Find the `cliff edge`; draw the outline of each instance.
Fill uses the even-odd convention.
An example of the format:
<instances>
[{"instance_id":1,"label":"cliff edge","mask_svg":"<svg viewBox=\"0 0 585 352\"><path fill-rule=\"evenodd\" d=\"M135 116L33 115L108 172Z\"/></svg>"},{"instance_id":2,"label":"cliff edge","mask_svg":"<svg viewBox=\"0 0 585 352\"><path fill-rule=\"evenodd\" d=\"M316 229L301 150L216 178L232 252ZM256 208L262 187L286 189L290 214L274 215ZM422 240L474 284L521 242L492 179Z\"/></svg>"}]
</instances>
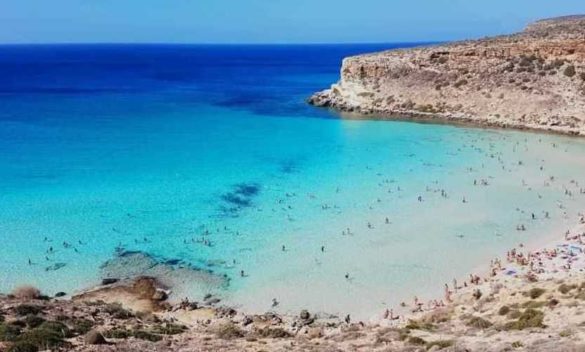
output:
<instances>
[{"instance_id":1,"label":"cliff edge","mask_svg":"<svg viewBox=\"0 0 585 352\"><path fill-rule=\"evenodd\" d=\"M383 118L420 118L437 121L466 122L480 125L544 130L576 135L585 135L585 15L546 19L530 24L522 33L418 48L394 50L350 57L343 60L340 81L324 91L314 94L308 101L315 106L328 107L360 116L367 115Z\"/></svg>"}]
</instances>

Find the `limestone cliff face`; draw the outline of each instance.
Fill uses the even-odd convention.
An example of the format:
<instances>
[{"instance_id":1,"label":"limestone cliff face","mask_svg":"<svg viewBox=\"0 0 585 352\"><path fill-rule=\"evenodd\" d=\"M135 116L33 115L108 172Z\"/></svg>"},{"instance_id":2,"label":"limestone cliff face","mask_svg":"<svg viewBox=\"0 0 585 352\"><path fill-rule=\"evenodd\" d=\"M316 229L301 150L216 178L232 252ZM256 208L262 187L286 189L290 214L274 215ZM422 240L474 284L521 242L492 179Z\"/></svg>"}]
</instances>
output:
<instances>
[{"instance_id":1,"label":"limestone cliff face","mask_svg":"<svg viewBox=\"0 0 585 352\"><path fill-rule=\"evenodd\" d=\"M461 121L506 127L541 129L585 135L585 16L571 16L539 21L528 26L524 32L512 35L419 48L383 52L352 57L343 60L340 81L330 88L311 97L308 101L316 106L331 107L345 112L382 117L412 117L432 119Z\"/></svg>"}]
</instances>

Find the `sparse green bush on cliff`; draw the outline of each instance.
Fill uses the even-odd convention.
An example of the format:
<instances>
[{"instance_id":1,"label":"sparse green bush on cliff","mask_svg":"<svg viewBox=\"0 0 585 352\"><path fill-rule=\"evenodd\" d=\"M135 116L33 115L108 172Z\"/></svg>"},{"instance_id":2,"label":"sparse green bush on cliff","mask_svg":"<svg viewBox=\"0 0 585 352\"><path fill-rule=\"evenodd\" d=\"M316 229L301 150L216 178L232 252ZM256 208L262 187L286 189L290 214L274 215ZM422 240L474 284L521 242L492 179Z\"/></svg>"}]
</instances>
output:
<instances>
[{"instance_id":1,"label":"sparse green bush on cliff","mask_svg":"<svg viewBox=\"0 0 585 352\"><path fill-rule=\"evenodd\" d=\"M156 326L157 327L153 328L153 332L158 334L165 335L173 335L180 334L184 332L189 329L186 326L178 324L166 323L168 324Z\"/></svg>"},{"instance_id":2,"label":"sparse green bush on cliff","mask_svg":"<svg viewBox=\"0 0 585 352\"><path fill-rule=\"evenodd\" d=\"M35 315L41 313L43 309L40 306L34 305L23 304L16 307L15 308L15 313L20 316Z\"/></svg>"},{"instance_id":3,"label":"sparse green bush on cliff","mask_svg":"<svg viewBox=\"0 0 585 352\"><path fill-rule=\"evenodd\" d=\"M566 67L564 71L564 75L568 77L572 77L575 76L576 72L575 67L574 65L570 65Z\"/></svg>"},{"instance_id":4,"label":"sparse green bush on cliff","mask_svg":"<svg viewBox=\"0 0 585 352\"><path fill-rule=\"evenodd\" d=\"M1 325L0 323L0 341L15 341L20 334L22 330L18 327L11 324L2 323Z\"/></svg>"},{"instance_id":5,"label":"sparse green bush on cliff","mask_svg":"<svg viewBox=\"0 0 585 352\"><path fill-rule=\"evenodd\" d=\"M114 329L109 330L104 333L104 336L108 338L121 339L125 339L131 337L133 333L125 329L118 328L114 328Z\"/></svg>"},{"instance_id":6,"label":"sparse green bush on cliff","mask_svg":"<svg viewBox=\"0 0 585 352\"><path fill-rule=\"evenodd\" d=\"M539 297L546 292L545 291L545 290L541 288L535 287L528 291L526 294L528 296L532 299L535 299Z\"/></svg>"},{"instance_id":7,"label":"sparse green bush on cliff","mask_svg":"<svg viewBox=\"0 0 585 352\"><path fill-rule=\"evenodd\" d=\"M419 345L425 345L426 343L426 341L425 340L421 338L416 336L413 336L409 338L408 341L410 344Z\"/></svg>"},{"instance_id":8,"label":"sparse green bush on cliff","mask_svg":"<svg viewBox=\"0 0 585 352\"><path fill-rule=\"evenodd\" d=\"M578 285L568 285L563 283L563 284L560 285L558 289L562 294L566 294L570 292L572 290L578 287L576 286Z\"/></svg>"},{"instance_id":9,"label":"sparse green bush on cliff","mask_svg":"<svg viewBox=\"0 0 585 352\"><path fill-rule=\"evenodd\" d=\"M450 347L454 345L454 341L452 340L440 340L436 341L428 342L426 346L427 350L429 350L435 346L437 346L439 350L440 349L444 349Z\"/></svg>"},{"instance_id":10,"label":"sparse green bush on cliff","mask_svg":"<svg viewBox=\"0 0 585 352\"><path fill-rule=\"evenodd\" d=\"M486 329L492 326L494 324L489 321L483 318L474 316L470 318L466 325L470 327L476 328L479 329Z\"/></svg>"},{"instance_id":11,"label":"sparse green bush on cliff","mask_svg":"<svg viewBox=\"0 0 585 352\"><path fill-rule=\"evenodd\" d=\"M117 319L129 319L135 316L128 310L124 309L120 304L108 304L105 308L104 310L114 318Z\"/></svg>"},{"instance_id":12,"label":"sparse green bush on cliff","mask_svg":"<svg viewBox=\"0 0 585 352\"><path fill-rule=\"evenodd\" d=\"M19 341L10 346L10 348L6 351L9 352L35 352L39 351L39 348L33 344L28 342L23 341Z\"/></svg>"},{"instance_id":13,"label":"sparse green bush on cliff","mask_svg":"<svg viewBox=\"0 0 585 352\"><path fill-rule=\"evenodd\" d=\"M258 331L258 335L263 338L287 338L291 336L291 334L285 330L281 328L265 328Z\"/></svg>"},{"instance_id":14,"label":"sparse green bush on cliff","mask_svg":"<svg viewBox=\"0 0 585 352\"><path fill-rule=\"evenodd\" d=\"M62 334L56 331L39 327L28 331L18 337L18 342L30 344L35 346L40 349L53 349L64 346L66 344L63 339Z\"/></svg>"},{"instance_id":15,"label":"sparse green bush on cliff","mask_svg":"<svg viewBox=\"0 0 585 352\"><path fill-rule=\"evenodd\" d=\"M161 340L162 340L162 336L143 330L136 330L132 333L135 338L144 340L152 342L157 342Z\"/></svg>"},{"instance_id":16,"label":"sparse green bush on cliff","mask_svg":"<svg viewBox=\"0 0 585 352\"><path fill-rule=\"evenodd\" d=\"M413 320L409 320L409 323L407 324L405 328L411 330L424 330L431 331L435 329L436 327L431 323Z\"/></svg>"},{"instance_id":17,"label":"sparse green bush on cliff","mask_svg":"<svg viewBox=\"0 0 585 352\"><path fill-rule=\"evenodd\" d=\"M46 321L40 325L39 328L42 329L54 332L60 336L62 338L68 338L73 337L73 334L69 328L64 324L60 322L54 321Z\"/></svg>"},{"instance_id":18,"label":"sparse green bush on cliff","mask_svg":"<svg viewBox=\"0 0 585 352\"><path fill-rule=\"evenodd\" d=\"M543 328L546 326L543 324L544 316L544 312L534 309L528 309L519 316L518 320L509 322L504 325L503 330L522 330L528 328Z\"/></svg>"},{"instance_id":19,"label":"sparse green bush on cliff","mask_svg":"<svg viewBox=\"0 0 585 352\"><path fill-rule=\"evenodd\" d=\"M72 327L73 331L77 334L85 334L87 333L93 328L94 324L92 321L85 319L77 319L72 322Z\"/></svg>"},{"instance_id":20,"label":"sparse green bush on cliff","mask_svg":"<svg viewBox=\"0 0 585 352\"><path fill-rule=\"evenodd\" d=\"M223 339L227 339L240 338L244 336L244 332L238 327L235 324L231 323L227 323L222 325L218 328L218 329L216 333L219 338Z\"/></svg>"},{"instance_id":21,"label":"sparse green bush on cliff","mask_svg":"<svg viewBox=\"0 0 585 352\"><path fill-rule=\"evenodd\" d=\"M39 326L45 322L45 319L36 315L28 315L24 320L28 328L35 328Z\"/></svg>"},{"instance_id":22,"label":"sparse green bush on cliff","mask_svg":"<svg viewBox=\"0 0 585 352\"><path fill-rule=\"evenodd\" d=\"M454 85L455 88L459 88L464 85L468 84L468 81L464 79L460 79L462 80L457 81Z\"/></svg>"}]
</instances>

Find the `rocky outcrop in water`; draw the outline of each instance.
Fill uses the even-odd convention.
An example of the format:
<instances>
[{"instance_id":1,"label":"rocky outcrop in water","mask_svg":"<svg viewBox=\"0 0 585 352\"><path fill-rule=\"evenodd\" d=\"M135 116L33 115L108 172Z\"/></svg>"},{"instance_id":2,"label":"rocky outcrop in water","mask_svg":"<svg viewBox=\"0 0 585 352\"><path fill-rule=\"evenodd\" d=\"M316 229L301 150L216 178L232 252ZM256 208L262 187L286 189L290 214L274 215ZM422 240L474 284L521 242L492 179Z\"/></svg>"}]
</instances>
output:
<instances>
[{"instance_id":1,"label":"rocky outcrop in water","mask_svg":"<svg viewBox=\"0 0 585 352\"><path fill-rule=\"evenodd\" d=\"M345 112L348 117L362 117L366 115L383 118L419 118L437 121L464 122L492 126L547 130L585 136L585 16L570 16L539 21L528 26L523 32L512 35L410 49L396 50L350 57L343 60L340 81L327 90L315 94L308 100L311 104L322 107L329 107Z\"/></svg>"}]
</instances>

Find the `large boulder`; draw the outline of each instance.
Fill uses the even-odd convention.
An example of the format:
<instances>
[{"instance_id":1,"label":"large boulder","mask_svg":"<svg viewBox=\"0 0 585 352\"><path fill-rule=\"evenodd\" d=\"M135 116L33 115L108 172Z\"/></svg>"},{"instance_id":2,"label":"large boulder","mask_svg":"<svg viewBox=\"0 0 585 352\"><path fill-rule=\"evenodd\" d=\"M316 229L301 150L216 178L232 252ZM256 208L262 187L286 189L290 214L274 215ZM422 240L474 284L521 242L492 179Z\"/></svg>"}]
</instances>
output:
<instances>
[{"instance_id":1,"label":"large boulder","mask_svg":"<svg viewBox=\"0 0 585 352\"><path fill-rule=\"evenodd\" d=\"M106 340L102 334L96 330L90 330L85 336L84 341L86 345L98 345L107 344Z\"/></svg>"}]
</instances>

